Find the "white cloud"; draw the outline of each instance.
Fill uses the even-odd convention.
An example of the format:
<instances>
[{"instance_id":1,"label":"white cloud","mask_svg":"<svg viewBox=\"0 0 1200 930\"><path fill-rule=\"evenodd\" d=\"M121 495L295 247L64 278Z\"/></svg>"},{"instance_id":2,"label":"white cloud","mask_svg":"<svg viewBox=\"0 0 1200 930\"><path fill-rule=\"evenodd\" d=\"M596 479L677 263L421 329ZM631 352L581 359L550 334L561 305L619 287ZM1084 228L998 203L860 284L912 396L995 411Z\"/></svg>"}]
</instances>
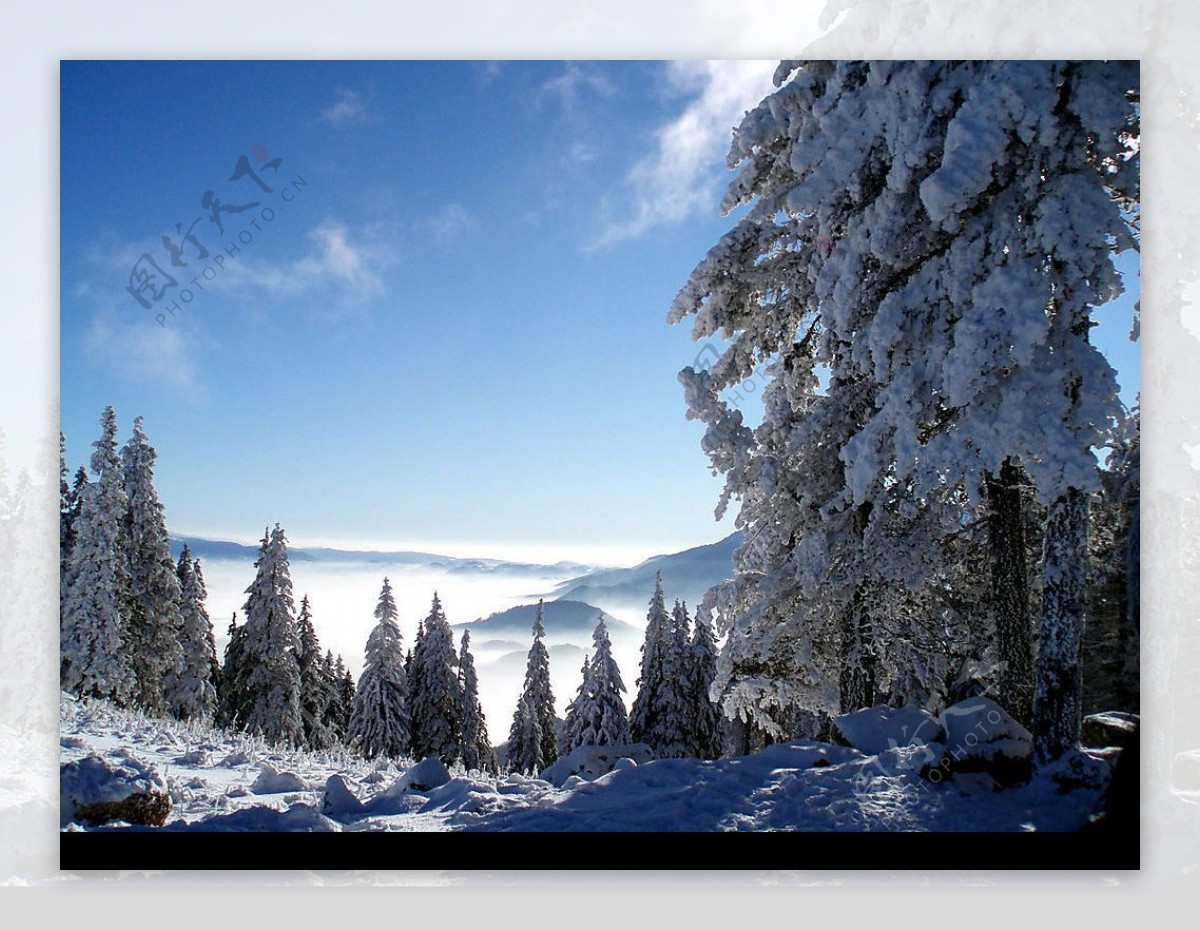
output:
<instances>
[{"instance_id":1,"label":"white cloud","mask_svg":"<svg viewBox=\"0 0 1200 930\"><path fill-rule=\"evenodd\" d=\"M657 226L675 224L704 211L715 212L726 175L724 168L732 131L744 114L773 90L771 80L778 60L676 61L667 66L668 87L680 93L686 102L683 111L655 131L655 150L638 160L628 172L622 192L604 204L607 217L591 247L602 248L642 234ZM612 217L619 210L622 216Z\"/></svg>"},{"instance_id":2,"label":"white cloud","mask_svg":"<svg viewBox=\"0 0 1200 930\"><path fill-rule=\"evenodd\" d=\"M204 395L204 389L198 378L192 351L196 334L184 319L167 317L161 325L156 325L149 314L125 312L106 307L94 312L88 323L83 344L84 354L92 363L128 380L153 383L159 386L172 388L196 397Z\"/></svg>"},{"instance_id":3,"label":"white cloud","mask_svg":"<svg viewBox=\"0 0 1200 930\"><path fill-rule=\"evenodd\" d=\"M583 93L588 92L601 96L610 96L616 91L611 83L599 72L578 62L567 62L560 73L544 82L539 89L539 101L552 98L569 114L574 113Z\"/></svg>"},{"instance_id":4,"label":"white cloud","mask_svg":"<svg viewBox=\"0 0 1200 930\"><path fill-rule=\"evenodd\" d=\"M475 229L477 224L475 219L466 208L457 203L451 203L443 206L418 223L418 229L428 232L437 243L443 246L450 246Z\"/></svg>"},{"instance_id":5,"label":"white cloud","mask_svg":"<svg viewBox=\"0 0 1200 930\"><path fill-rule=\"evenodd\" d=\"M394 244L398 237L375 225L356 229L336 219L327 218L306 233L309 248L305 255L293 261L269 262L257 257L226 264L227 274L222 283L222 296L256 304L261 301L249 299L263 297L270 301L305 297L303 312L311 318L330 321L358 314L387 289L380 274L396 260Z\"/></svg>"},{"instance_id":6,"label":"white cloud","mask_svg":"<svg viewBox=\"0 0 1200 930\"><path fill-rule=\"evenodd\" d=\"M367 105L360 94L355 91L346 89L337 89L335 102L321 112L319 119L338 129L347 124L367 121L370 117Z\"/></svg>"}]
</instances>

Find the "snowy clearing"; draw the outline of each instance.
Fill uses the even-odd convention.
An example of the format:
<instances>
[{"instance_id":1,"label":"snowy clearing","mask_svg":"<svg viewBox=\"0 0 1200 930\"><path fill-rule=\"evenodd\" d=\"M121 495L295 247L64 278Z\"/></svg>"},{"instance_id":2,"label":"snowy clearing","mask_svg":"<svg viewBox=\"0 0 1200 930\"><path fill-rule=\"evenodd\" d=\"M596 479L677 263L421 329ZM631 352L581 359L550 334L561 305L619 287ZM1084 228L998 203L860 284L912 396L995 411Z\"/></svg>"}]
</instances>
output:
<instances>
[{"instance_id":1,"label":"snowy clearing","mask_svg":"<svg viewBox=\"0 0 1200 930\"><path fill-rule=\"evenodd\" d=\"M340 752L312 753L275 750L252 738L151 718L98 701L82 703L67 699L62 702L61 752L64 765L95 755L109 763L156 770L168 788L172 807L162 832L191 831L407 832L452 831L990 831L1077 831L1100 805L1103 777L1062 793L1052 776L1066 770L1066 764L1041 772L1026 786L996 792L987 775L956 775L937 785L921 778L903 746L870 757L850 748L815 742L778 744L754 755L710 761L667 759L640 763L625 758L593 781L571 775L558 787L545 780L516 775L488 776L455 768L441 775L427 759L415 772L412 764L374 763ZM91 828L65 823L65 831L154 830L117 823ZM1104 762L1077 756L1094 775L1107 769Z\"/></svg>"}]
</instances>

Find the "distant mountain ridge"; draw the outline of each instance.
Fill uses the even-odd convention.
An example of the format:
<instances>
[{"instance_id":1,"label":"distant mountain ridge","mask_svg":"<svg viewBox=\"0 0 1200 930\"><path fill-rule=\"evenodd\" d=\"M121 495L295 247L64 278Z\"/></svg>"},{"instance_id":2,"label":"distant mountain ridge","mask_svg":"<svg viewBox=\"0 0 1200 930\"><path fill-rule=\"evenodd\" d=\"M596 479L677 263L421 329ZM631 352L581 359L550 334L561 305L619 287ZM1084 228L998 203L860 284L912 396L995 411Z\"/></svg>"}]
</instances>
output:
<instances>
[{"instance_id":1,"label":"distant mountain ridge","mask_svg":"<svg viewBox=\"0 0 1200 930\"><path fill-rule=\"evenodd\" d=\"M633 568L623 569L601 569L561 583L554 588L553 595L558 600L580 600L606 607L613 606L628 608L639 606L644 608L653 592L656 574L661 571L668 603L676 598L685 599L693 608L709 589L733 574L732 555L742 542L742 533L736 532L718 542L648 559Z\"/></svg>"},{"instance_id":2,"label":"distant mountain ridge","mask_svg":"<svg viewBox=\"0 0 1200 930\"><path fill-rule=\"evenodd\" d=\"M584 572L594 570L594 566L565 561L550 565L520 562L512 562L496 559L462 558L416 551L377 551L343 550L325 547L288 547L289 560L299 562L346 562L415 565L443 568L448 571L481 573L494 572L535 575L544 574L548 568L563 573L577 570ZM258 546L185 535L170 536L171 555L177 560L185 542L194 556L202 559L218 559L254 562L258 556Z\"/></svg>"}]
</instances>

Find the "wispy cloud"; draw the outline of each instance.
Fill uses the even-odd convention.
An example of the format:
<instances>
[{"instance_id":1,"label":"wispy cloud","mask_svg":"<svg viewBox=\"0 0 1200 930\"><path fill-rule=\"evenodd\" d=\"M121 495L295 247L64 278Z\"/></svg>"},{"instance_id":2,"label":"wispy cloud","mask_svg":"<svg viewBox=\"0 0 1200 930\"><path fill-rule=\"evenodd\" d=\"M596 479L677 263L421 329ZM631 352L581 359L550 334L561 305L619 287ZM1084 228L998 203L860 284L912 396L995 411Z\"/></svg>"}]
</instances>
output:
<instances>
[{"instance_id":1,"label":"wispy cloud","mask_svg":"<svg viewBox=\"0 0 1200 930\"><path fill-rule=\"evenodd\" d=\"M366 100L356 91L340 87L336 92L336 100L321 112L319 119L335 128L355 123L365 122L369 120L370 114Z\"/></svg>"},{"instance_id":2,"label":"wispy cloud","mask_svg":"<svg viewBox=\"0 0 1200 930\"><path fill-rule=\"evenodd\" d=\"M459 203L451 203L443 206L416 223L418 231L426 233L437 243L442 246L451 246L476 229L477 222L470 212Z\"/></svg>"},{"instance_id":3,"label":"wispy cloud","mask_svg":"<svg viewBox=\"0 0 1200 930\"><path fill-rule=\"evenodd\" d=\"M165 326L155 325L147 315L119 311L111 307L101 307L90 316L84 336L83 352L91 363L126 380L149 383L178 390L197 399L204 396L206 392L198 376L194 353L198 336L196 330L181 320L172 320Z\"/></svg>"},{"instance_id":4,"label":"wispy cloud","mask_svg":"<svg viewBox=\"0 0 1200 930\"><path fill-rule=\"evenodd\" d=\"M574 114L585 93L604 97L611 96L616 90L610 81L594 68L578 62L566 62L560 72L540 85L537 98L539 103L548 100L554 101L568 114Z\"/></svg>"},{"instance_id":5,"label":"wispy cloud","mask_svg":"<svg viewBox=\"0 0 1200 930\"><path fill-rule=\"evenodd\" d=\"M732 130L744 114L772 90L771 77L779 61L718 61L674 62L667 65L668 88L676 91L687 102L682 111L655 131L655 149L636 162L627 174L622 190L602 203L603 217L598 234L588 246L596 250L643 234L654 227L679 223L703 211L716 211Z\"/></svg>"},{"instance_id":6,"label":"wispy cloud","mask_svg":"<svg viewBox=\"0 0 1200 930\"><path fill-rule=\"evenodd\" d=\"M301 312L311 319L328 321L361 315L370 302L385 292L384 272L396 262L395 233L380 226L368 226L356 229L337 219L327 218L307 232L308 251L296 260L270 262L257 257L230 266L226 296L243 299L253 298L256 304L265 300L270 303L304 297Z\"/></svg>"}]
</instances>

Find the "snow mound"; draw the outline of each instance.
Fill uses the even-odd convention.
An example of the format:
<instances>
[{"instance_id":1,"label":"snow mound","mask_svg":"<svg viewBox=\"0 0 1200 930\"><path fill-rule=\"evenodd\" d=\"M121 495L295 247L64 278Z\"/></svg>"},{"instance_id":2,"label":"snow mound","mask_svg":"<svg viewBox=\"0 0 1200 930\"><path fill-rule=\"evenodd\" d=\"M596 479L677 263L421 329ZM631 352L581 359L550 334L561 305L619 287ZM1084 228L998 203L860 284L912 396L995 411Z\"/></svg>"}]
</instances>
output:
<instances>
[{"instance_id":1,"label":"snow mound","mask_svg":"<svg viewBox=\"0 0 1200 930\"><path fill-rule=\"evenodd\" d=\"M944 741L946 735L945 731L935 718L926 711L911 707L894 708L885 706L877 706L834 717L831 721L836 732L847 745L869 756L876 755L899 746L925 744Z\"/></svg>"},{"instance_id":2,"label":"snow mound","mask_svg":"<svg viewBox=\"0 0 1200 930\"><path fill-rule=\"evenodd\" d=\"M612 771L629 767L623 760L629 760L633 765L642 764L654 760L654 754L648 745L639 744L605 745L599 746L593 745L581 746L542 771L541 779L562 788L571 776L577 776L587 781L593 781Z\"/></svg>"},{"instance_id":3,"label":"snow mound","mask_svg":"<svg viewBox=\"0 0 1200 930\"><path fill-rule=\"evenodd\" d=\"M109 761L93 754L77 761L64 763L60 767L60 828L72 822L102 823L114 820L158 826L164 823L171 807L165 781L154 766L127 755L119 762Z\"/></svg>"},{"instance_id":4,"label":"snow mound","mask_svg":"<svg viewBox=\"0 0 1200 930\"><path fill-rule=\"evenodd\" d=\"M342 827L309 804L296 804L283 811L263 806L253 806L227 814L213 814L194 822L176 821L164 827L164 831L225 832L340 832Z\"/></svg>"},{"instance_id":5,"label":"snow mound","mask_svg":"<svg viewBox=\"0 0 1200 930\"><path fill-rule=\"evenodd\" d=\"M281 772L269 763L263 763L258 776L250 787L251 792L258 795L273 794L308 790L308 785L300 776L293 772Z\"/></svg>"},{"instance_id":6,"label":"snow mound","mask_svg":"<svg viewBox=\"0 0 1200 930\"><path fill-rule=\"evenodd\" d=\"M399 792L412 791L425 792L446 784L451 780L449 773L444 764L437 757L431 756L421 761L411 768L394 783L387 793L392 794Z\"/></svg>"},{"instance_id":7,"label":"snow mound","mask_svg":"<svg viewBox=\"0 0 1200 930\"><path fill-rule=\"evenodd\" d=\"M322 805L322 811L326 816L336 819L361 814L364 810L364 806L349 786L344 776L335 773L327 778Z\"/></svg>"},{"instance_id":8,"label":"snow mound","mask_svg":"<svg viewBox=\"0 0 1200 930\"><path fill-rule=\"evenodd\" d=\"M974 697L946 708L941 719L946 732L947 763L956 772L987 772L1002 785L1021 783L1030 777L1032 765L1032 736L1026 728L1008 714L999 704L985 697Z\"/></svg>"},{"instance_id":9,"label":"snow mound","mask_svg":"<svg viewBox=\"0 0 1200 930\"><path fill-rule=\"evenodd\" d=\"M946 745L952 750L956 747L971 747L981 743L990 743L1002 740L1012 740L1032 743L1032 736L1026 728L1008 714L999 704L986 697L979 696L966 699L945 709L941 716L940 721L946 733Z\"/></svg>"}]
</instances>

